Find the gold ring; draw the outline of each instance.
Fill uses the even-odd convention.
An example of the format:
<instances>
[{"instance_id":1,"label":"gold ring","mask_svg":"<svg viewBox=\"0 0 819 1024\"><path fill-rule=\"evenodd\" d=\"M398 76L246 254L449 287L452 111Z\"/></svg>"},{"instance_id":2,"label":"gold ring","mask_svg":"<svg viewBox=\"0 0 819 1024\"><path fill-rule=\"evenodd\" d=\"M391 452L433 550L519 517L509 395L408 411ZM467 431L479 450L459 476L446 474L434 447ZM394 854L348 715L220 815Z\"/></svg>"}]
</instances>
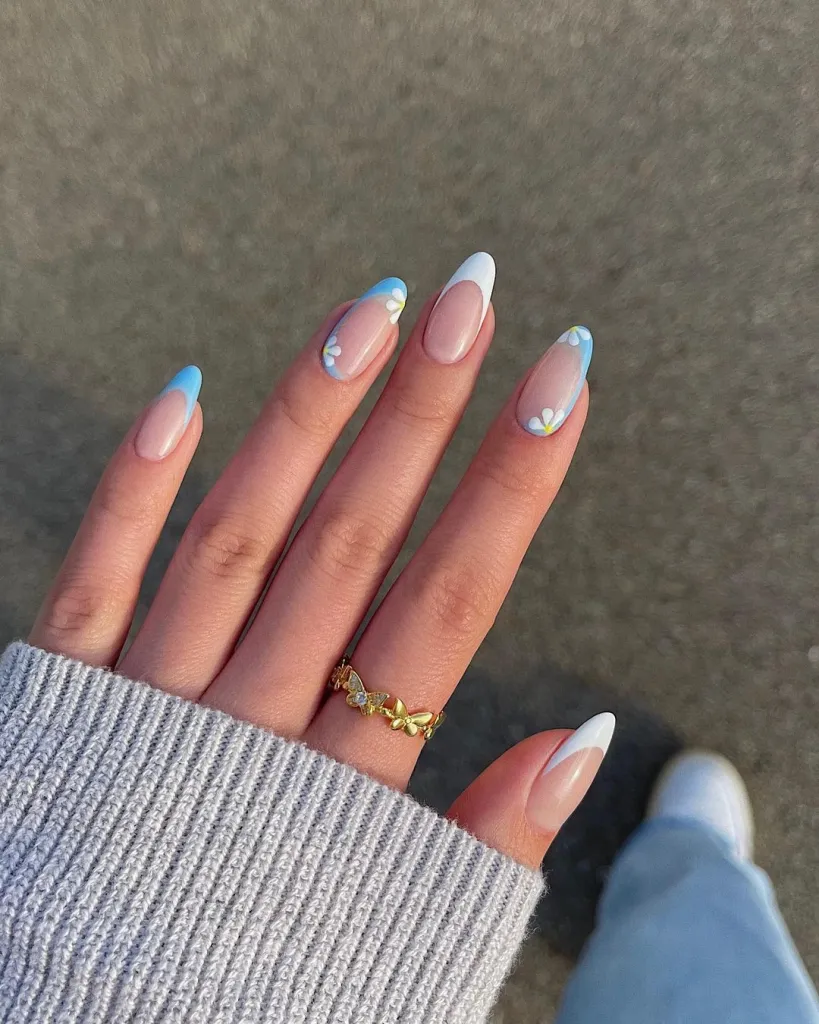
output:
<instances>
[{"instance_id":1,"label":"gold ring","mask_svg":"<svg viewBox=\"0 0 819 1024\"><path fill-rule=\"evenodd\" d=\"M346 702L350 707L358 709L363 716L370 716L376 713L389 720L391 730L402 731L410 737L421 735L425 741L429 741L445 719L445 714L424 711L411 713L400 699L385 692L373 692L367 691L359 675L352 667L348 659L344 656L332 673L328 685L335 691L342 690L346 691ZM392 706L387 705L387 701L392 701Z\"/></svg>"}]
</instances>

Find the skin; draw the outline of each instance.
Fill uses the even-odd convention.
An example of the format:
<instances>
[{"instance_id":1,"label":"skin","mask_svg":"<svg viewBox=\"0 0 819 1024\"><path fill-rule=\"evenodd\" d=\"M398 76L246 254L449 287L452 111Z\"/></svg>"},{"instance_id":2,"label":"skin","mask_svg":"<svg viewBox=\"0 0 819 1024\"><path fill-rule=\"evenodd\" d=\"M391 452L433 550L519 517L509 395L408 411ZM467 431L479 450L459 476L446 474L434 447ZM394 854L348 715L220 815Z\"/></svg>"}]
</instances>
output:
<instances>
[{"instance_id":1,"label":"skin","mask_svg":"<svg viewBox=\"0 0 819 1024\"><path fill-rule=\"evenodd\" d=\"M334 309L279 382L249 434L191 520L140 631L120 660L147 563L202 433L202 413L198 405L178 445L160 462L141 458L133 446L144 412L112 458L28 639L37 646L119 671L306 743L399 789L404 789L423 745L349 709L340 693L326 697L326 678L355 635L412 525L422 498L465 409L494 333L495 317L491 304L474 345L462 360L445 366L431 359L422 340L435 295L426 304L369 419L287 551L241 644L236 646L280 556L311 486L345 425L396 349L398 326L392 329L386 345L360 376L342 383L329 377L318 359L322 344L350 304ZM528 546L565 477L589 407L587 387L559 431L547 438L532 437L519 426L514 410L525 379L510 395L444 512L371 619L350 658L370 690L394 690L413 708L442 709L493 622ZM534 780L568 733L560 729L530 737L496 760L457 800L449 815L478 838L533 868L538 865L555 835L534 829L525 812Z\"/></svg>"}]
</instances>

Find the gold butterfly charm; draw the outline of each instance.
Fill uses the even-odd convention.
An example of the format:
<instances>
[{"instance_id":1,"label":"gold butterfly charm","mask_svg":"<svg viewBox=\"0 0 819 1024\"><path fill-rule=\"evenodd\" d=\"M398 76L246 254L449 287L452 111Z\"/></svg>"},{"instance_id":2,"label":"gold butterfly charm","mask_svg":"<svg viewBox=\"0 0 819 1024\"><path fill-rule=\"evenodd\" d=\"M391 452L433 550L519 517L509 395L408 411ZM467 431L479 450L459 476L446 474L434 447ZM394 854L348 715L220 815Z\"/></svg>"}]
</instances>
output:
<instances>
[{"instance_id":1,"label":"gold butterfly charm","mask_svg":"<svg viewBox=\"0 0 819 1024\"><path fill-rule=\"evenodd\" d=\"M424 729L423 734L425 741L429 741L433 736L437 730L444 721L446 717L445 712L438 712L435 716L432 722Z\"/></svg>"},{"instance_id":2,"label":"gold butterfly charm","mask_svg":"<svg viewBox=\"0 0 819 1024\"><path fill-rule=\"evenodd\" d=\"M365 688L361 679L354 670L350 670L344 685L347 692L346 701L348 705L359 709L362 715L369 716L381 708L385 701L389 698L389 694L384 692L368 692Z\"/></svg>"},{"instance_id":3,"label":"gold butterfly charm","mask_svg":"<svg viewBox=\"0 0 819 1024\"><path fill-rule=\"evenodd\" d=\"M410 714L405 704L398 698L391 698L387 692L368 692L365 687L361 678L354 670L345 655L335 667L327 684L333 691L344 690L346 702L349 706L356 708L365 716L372 716L375 712L388 720L392 730L401 731L412 738L420 734L428 742L445 719L444 712L418 712ZM386 704L387 700L392 700L392 707Z\"/></svg>"},{"instance_id":4,"label":"gold butterfly charm","mask_svg":"<svg viewBox=\"0 0 819 1024\"><path fill-rule=\"evenodd\" d=\"M393 707L388 711L391 719L390 728L394 730L403 730L406 735L413 737L423 730L426 736L426 727L430 727L435 717L434 713L428 712L409 713L406 706L400 699L396 697Z\"/></svg>"}]
</instances>

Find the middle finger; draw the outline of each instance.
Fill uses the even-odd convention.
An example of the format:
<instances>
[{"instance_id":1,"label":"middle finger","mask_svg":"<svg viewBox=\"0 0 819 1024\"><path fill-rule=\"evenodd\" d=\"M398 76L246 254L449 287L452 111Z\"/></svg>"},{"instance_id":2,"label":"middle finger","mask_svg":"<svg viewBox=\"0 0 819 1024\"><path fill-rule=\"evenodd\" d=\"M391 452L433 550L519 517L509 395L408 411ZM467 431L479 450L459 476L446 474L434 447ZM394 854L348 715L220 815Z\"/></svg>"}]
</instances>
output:
<instances>
[{"instance_id":1,"label":"middle finger","mask_svg":"<svg viewBox=\"0 0 819 1024\"><path fill-rule=\"evenodd\" d=\"M240 646L205 695L205 701L284 735L301 735L313 717L330 671L359 626L406 537L425 492L468 401L493 333L494 317L489 303L496 268L489 254L479 252L468 259L448 282L434 306L431 299L421 316L376 407L351 450L299 532L275 576L257 616Z\"/></svg>"},{"instance_id":2,"label":"middle finger","mask_svg":"<svg viewBox=\"0 0 819 1024\"><path fill-rule=\"evenodd\" d=\"M588 394L584 381L592 350L591 332L581 326L566 331L540 361L498 417L444 512L374 615L351 657L368 691L386 691L405 702L408 713L438 712L445 704L493 622L535 532L558 491L572 459L586 415ZM421 747L416 720L395 715L391 729L404 728L416 739L395 735L385 724L352 712L340 693L329 698L304 738L311 745L399 789L406 785Z\"/></svg>"}]
</instances>

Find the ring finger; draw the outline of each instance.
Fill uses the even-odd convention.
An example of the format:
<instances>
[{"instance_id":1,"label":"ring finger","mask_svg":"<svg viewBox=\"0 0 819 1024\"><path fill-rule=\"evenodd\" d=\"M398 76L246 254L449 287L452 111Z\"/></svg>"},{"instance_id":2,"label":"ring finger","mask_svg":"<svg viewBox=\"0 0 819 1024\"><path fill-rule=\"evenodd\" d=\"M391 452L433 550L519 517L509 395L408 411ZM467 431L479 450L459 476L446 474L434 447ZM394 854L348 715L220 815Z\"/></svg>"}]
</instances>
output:
<instances>
[{"instance_id":1,"label":"ring finger","mask_svg":"<svg viewBox=\"0 0 819 1024\"><path fill-rule=\"evenodd\" d=\"M314 715L330 671L358 628L405 539L427 487L467 403L493 333L494 319L490 304L495 268L489 254L475 253L452 276L434 306L432 299L422 314L375 409L343 463L306 520L277 571L256 618L238 649L204 696L205 701L285 735L301 735ZM316 643L318 622L321 642Z\"/></svg>"},{"instance_id":2,"label":"ring finger","mask_svg":"<svg viewBox=\"0 0 819 1024\"><path fill-rule=\"evenodd\" d=\"M400 697L410 710L438 711L445 704L493 622L531 540L563 481L582 430L589 401L584 381L593 346L590 332L579 327L567 331L548 351L500 414L443 514L378 609L357 646L352 661L367 689ZM400 789L407 783L421 747L421 740L394 735L383 723L355 713L338 693L328 700L306 734L306 742Z\"/></svg>"}]
</instances>

